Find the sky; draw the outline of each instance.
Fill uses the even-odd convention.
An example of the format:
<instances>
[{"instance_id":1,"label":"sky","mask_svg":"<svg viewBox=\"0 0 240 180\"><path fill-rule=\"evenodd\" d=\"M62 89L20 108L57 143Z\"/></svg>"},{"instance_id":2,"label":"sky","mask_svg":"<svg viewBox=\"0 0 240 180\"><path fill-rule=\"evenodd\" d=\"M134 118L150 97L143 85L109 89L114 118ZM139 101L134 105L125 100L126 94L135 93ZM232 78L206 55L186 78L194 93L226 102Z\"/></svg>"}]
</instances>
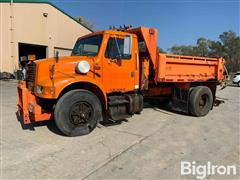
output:
<instances>
[{"instance_id":1,"label":"sky","mask_svg":"<svg viewBox=\"0 0 240 180\"><path fill-rule=\"evenodd\" d=\"M240 0L162 0L127 0L123 1L105 0L60 0L48 0L73 17L83 16L87 20L94 24L94 28L98 30L108 29L110 25L118 26L123 25L131 25L134 27L144 26L157 28L159 32L158 39L158 45L165 50L167 50L174 45L194 45L197 39L201 37L213 40L217 40L219 35L223 32L231 30L235 32L239 35L240 17Z\"/></svg>"}]
</instances>

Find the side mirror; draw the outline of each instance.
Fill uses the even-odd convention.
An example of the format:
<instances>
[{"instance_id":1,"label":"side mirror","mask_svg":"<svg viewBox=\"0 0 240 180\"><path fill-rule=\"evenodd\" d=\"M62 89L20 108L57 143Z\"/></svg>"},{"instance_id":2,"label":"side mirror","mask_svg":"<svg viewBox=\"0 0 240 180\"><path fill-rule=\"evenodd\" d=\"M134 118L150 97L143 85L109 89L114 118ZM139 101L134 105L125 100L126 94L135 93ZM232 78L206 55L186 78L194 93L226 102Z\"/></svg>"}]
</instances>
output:
<instances>
[{"instance_id":1,"label":"side mirror","mask_svg":"<svg viewBox=\"0 0 240 180\"><path fill-rule=\"evenodd\" d=\"M131 56L132 46L132 37L130 36L125 36L124 38L124 42L123 55L126 56Z\"/></svg>"},{"instance_id":2,"label":"side mirror","mask_svg":"<svg viewBox=\"0 0 240 180\"><path fill-rule=\"evenodd\" d=\"M55 57L55 62L58 63L59 57L59 51L57 51L55 52L55 56L54 59Z\"/></svg>"}]
</instances>

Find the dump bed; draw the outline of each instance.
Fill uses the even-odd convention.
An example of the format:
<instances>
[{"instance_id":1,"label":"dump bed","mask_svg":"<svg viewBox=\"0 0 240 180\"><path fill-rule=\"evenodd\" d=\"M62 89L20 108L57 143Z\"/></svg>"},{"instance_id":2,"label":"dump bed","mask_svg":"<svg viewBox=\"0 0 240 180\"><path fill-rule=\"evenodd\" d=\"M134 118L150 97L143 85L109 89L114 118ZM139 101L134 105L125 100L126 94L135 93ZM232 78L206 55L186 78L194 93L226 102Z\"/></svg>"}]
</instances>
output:
<instances>
[{"instance_id":1,"label":"dump bed","mask_svg":"<svg viewBox=\"0 0 240 180\"><path fill-rule=\"evenodd\" d=\"M158 57L157 64L158 62L157 69L157 73L156 80L159 82L186 82L203 81L207 81L214 80L219 81L223 80L224 76L223 77L224 65L224 59L222 58L208 58L202 57L186 56L167 54L162 54L160 53Z\"/></svg>"}]
</instances>

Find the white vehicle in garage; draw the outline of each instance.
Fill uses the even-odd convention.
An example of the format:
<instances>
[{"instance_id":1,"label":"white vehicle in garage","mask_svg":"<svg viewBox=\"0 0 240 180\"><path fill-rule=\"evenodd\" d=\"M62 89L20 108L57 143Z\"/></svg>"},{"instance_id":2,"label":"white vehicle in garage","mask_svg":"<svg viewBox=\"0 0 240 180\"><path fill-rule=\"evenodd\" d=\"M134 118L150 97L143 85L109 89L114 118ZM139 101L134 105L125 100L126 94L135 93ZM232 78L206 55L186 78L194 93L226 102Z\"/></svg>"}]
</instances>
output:
<instances>
[{"instance_id":1,"label":"white vehicle in garage","mask_svg":"<svg viewBox=\"0 0 240 180\"><path fill-rule=\"evenodd\" d=\"M237 84L240 88L240 71L236 73L233 77L233 84Z\"/></svg>"}]
</instances>

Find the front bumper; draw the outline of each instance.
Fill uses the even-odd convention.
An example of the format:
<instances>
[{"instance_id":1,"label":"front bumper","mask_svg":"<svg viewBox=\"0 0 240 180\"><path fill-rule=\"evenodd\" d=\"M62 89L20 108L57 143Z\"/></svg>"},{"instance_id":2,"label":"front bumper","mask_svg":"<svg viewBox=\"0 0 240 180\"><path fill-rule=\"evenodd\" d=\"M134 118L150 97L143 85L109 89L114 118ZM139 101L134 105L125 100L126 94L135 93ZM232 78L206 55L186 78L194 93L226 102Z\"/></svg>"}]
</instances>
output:
<instances>
[{"instance_id":1,"label":"front bumper","mask_svg":"<svg viewBox=\"0 0 240 180\"><path fill-rule=\"evenodd\" d=\"M23 119L23 123L25 124L29 124L33 122L51 120L52 118L52 113L50 112L42 112L42 107L38 104L35 96L32 92L27 89L25 81L19 81L17 89L18 89L18 115L22 117Z\"/></svg>"}]
</instances>

